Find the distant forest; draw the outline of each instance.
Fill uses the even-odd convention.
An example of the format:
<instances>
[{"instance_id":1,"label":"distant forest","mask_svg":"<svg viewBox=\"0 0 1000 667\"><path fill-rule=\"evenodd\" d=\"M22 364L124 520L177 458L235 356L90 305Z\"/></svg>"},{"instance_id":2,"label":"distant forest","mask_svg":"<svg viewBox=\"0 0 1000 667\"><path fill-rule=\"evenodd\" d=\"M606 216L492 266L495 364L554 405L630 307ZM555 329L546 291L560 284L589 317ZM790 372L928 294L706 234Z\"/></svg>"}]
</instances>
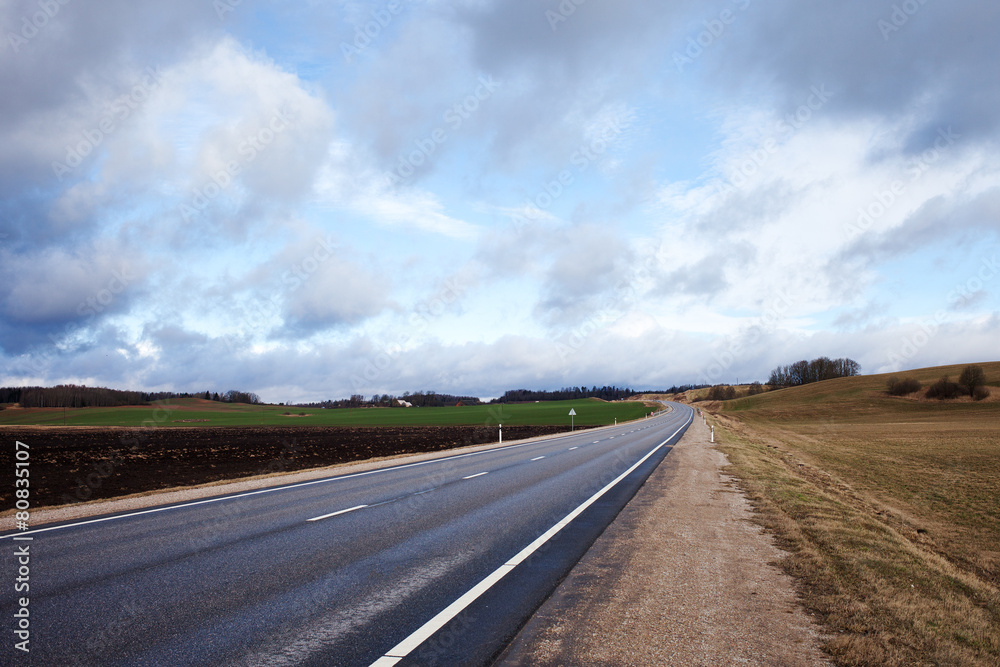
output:
<instances>
[{"instance_id":1,"label":"distant forest","mask_svg":"<svg viewBox=\"0 0 1000 667\"><path fill-rule=\"evenodd\" d=\"M782 387L798 386L824 380L860 375L860 364L848 358L831 359L826 357L821 357L810 361L802 360L786 366L780 366L771 371L767 384L773 388Z\"/></svg>"},{"instance_id":2,"label":"distant forest","mask_svg":"<svg viewBox=\"0 0 1000 667\"><path fill-rule=\"evenodd\" d=\"M208 392L194 394L173 392L148 392L119 390L101 387L90 387L69 384L52 387L0 387L0 403L17 403L26 408L49 408L112 407L144 405L156 400L193 397L232 403L262 403L255 393L232 390L221 394Z\"/></svg>"},{"instance_id":3,"label":"distant forest","mask_svg":"<svg viewBox=\"0 0 1000 667\"><path fill-rule=\"evenodd\" d=\"M585 387L569 387L554 391L518 389L506 391L500 398L494 399L490 403L516 403L540 401L575 400L575 399L594 398L610 401L623 399L636 394L631 388L622 388L611 386L597 387L595 386L589 389Z\"/></svg>"},{"instance_id":4,"label":"distant forest","mask_svg":"<svg viewBox=\"0 0 1000 667\"><path fill-rule=\"evenodd\" d=\"M0 387L0 403L20 403L22 407L111 407L147 404L151 401L168 398L189 397L191 394L179 394L172 392L146 392L117 390L101 387L92 387L73 385L60 385L53 387Z\"/></svg>"}]
</instances>

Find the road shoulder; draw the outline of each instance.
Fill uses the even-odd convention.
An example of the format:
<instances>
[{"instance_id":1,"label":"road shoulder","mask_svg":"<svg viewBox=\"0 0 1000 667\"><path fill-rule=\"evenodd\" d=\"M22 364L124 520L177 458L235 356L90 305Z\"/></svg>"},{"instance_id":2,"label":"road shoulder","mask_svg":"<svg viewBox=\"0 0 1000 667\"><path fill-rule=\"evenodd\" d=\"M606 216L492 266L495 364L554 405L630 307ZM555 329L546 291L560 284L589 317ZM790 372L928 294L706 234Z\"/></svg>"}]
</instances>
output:
<instances>
[{"instance_id":1,"label":"road shoulder","mask_svg":"<svg viewBox=\"0 0 1000 667\"><path fill-rule=\"evenodd\" d=\"M791 579L772 564L784 555L751 519L751 505L723 472L727 458L710 444L708 429L698 417L689 430L615 520L517 636L496 664L507 666L612 665L829 665L819 646L821 632L798 603Z\"/></svg>"}]
</instances>

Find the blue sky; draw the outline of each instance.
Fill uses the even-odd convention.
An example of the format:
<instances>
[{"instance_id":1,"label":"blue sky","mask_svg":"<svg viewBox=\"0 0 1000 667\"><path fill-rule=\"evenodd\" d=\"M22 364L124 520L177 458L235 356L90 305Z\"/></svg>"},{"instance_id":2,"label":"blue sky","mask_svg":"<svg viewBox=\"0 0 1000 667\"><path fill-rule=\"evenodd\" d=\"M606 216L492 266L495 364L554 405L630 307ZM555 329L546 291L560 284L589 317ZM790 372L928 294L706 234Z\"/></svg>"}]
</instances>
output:
<instances>
[{"instance_id":1,"label":"blue sky","mask_svg":"<svg viewBox=\"0 0 1000 667\"><path fill-rule=\"evenodd\" d=\"M17 0L0 7L0 340L0 385L76 383L157 390L248 389L275 403L422 389L492 397L509 388L607 384L659 389L682 383L765 379L770 368L802 358L851 356L869 373L997 358L1000 323L1000 161L995 150L1000 132L999 8L994 3L861 0L672 2L591 0L306 2L212 1L59 3Z\"/></svg>"}]
</instances>

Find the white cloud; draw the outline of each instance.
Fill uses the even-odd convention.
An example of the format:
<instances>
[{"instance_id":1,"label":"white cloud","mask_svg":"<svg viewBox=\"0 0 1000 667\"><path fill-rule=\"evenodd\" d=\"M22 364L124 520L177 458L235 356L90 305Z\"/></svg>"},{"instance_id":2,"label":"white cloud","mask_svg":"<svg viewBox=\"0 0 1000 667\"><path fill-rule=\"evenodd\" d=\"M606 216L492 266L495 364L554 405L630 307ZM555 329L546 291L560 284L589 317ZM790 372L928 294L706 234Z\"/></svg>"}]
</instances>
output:
<instances>
[{"instance_id":1,"label":"white cloud","mask_svg":"<svg viewBox=\"0 0 1000 667\"><path fill-rule=\"evenodd\" d=\"M716 155L714 170L706 174L707 184L669 184L661 190L659 200L672 220L662 233L672 239L665 249L667 284L693 294L713 295L722 307L757 310L770 294L793 293L790 314L821 313L877 286L883 261L912 250L915 244L940 243L940 230L973 217L982 225L994 205L994 191L981 192L985 169L979 156L949 145L917 158L902 155L876 161L868 160L869 140L886 126L872 121L833 124L820 120L807 124L783 141L760 142L759 117L752 114L749 128L732 119L725 124L733 136ZM999 171L986 180L997 184ZM962 203L974 196L972 207Z\"/></svg>"},{"instance_id":2,"label":"white cloud","mask_svg":"<svg viewBox=\"0 0 1000 667\"><path fill-rule=\"evenodd\" d=\"M393 187L389 182L389 174L377 171L368 159L367 153L343 142L331 144L327 160L316 184L316 193L320 203L338 210L346 210L363 219L369 220L378 225L403 230L411 230L460 239L473 239L479 233L476 225L447 214L444 203L433 193L416 186L401 185Z\"/></svg>"},{"instance_id":3,"label":"white cloud","mask_svg":"<svg viewBox=\"0 0 1000 667\"><path fill-rule=\"evenodd\" d=\"M49 382L71 379L186 389L242 387L282 400L425 388L494 394L515 386L622 383L656 386L698 380L717 364L721 379L759 377L776 364L822 355L855 357L869 370L990 355L1000 283L976 276L977 263L994 257L1000 234L1000 169L996 141L996 41L990 39L988 2L957 8L928 4L886 40L876 26L893 1L848 0L813 8L788 0L752 4L681 73L669 55L716 13L702 3L590 2L553 25L544 13L559 2L409 3L352 63L345 62L338 43L371 15L364 2L257 13L244 4L222 21L203 0L180 0L165 7L111 0L94 9L71 3L24 49L0 59L0 88L19 91L0 100L0 342L7 376ZM79 312L88 297L99 297L123 262L136 278L93 318ZM485 79L500 83L454 128L443 116ZM387 178L439 126L447 133L408 178ZM941 310L934 336L894 362L891 354ZM18 0L0 8L9 25L37 4ZM511 222L529 200L545 201L523 225ZM601 153L580 163L577 152L601 139ZM391 363L368 372L383 353ZM552 189L564 171L573 181Z\"/></svg>"},{"instance_id":4,"label":"white cloud","mask_svg":"<svg viewBox=\"0 0 1000 667\"><path fill-rule=\"evenodd\" d=\"M71 252L56 247L28 255L0 251L3 287L0 296L4 318L9 322L44 324L85 323L109 313L124 310L131 295L140 289L147 270L143 257L128 252L119 243L103 242Z\"/></svg>"}]
</instances>

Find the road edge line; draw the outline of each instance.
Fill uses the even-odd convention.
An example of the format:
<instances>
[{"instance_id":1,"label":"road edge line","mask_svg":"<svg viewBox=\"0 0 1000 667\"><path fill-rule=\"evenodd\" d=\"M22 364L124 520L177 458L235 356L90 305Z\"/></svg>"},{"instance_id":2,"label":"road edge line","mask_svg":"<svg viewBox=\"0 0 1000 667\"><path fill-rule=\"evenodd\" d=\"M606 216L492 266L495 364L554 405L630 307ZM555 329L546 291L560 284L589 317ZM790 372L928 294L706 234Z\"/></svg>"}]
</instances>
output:
<instances>
[{"instance_id":1,"label":"road edge line","mask_svg":"<svg viewBox=\"0 0 1000 667\"><path fill-rule=\"evenodd\" d=\"M13 531L0 535L0 540L11 538L17 535L28 535L143 515L219 502L336 481L436 463L478 455L485 453L530 446L539 443L577 436L573 433L560 433L546 436L542 436L525 441L491 447L461 454L449 455L406 464L397 464L365 471L332 476L301 482L269 487L228 495L212 496L198 500L166 505L149 507L145 509L119 514L115 514L65 523L33 529L25 532ZM590 430L615 428L609 425Z\"/></svg>"},{"instance_id":2,"label":"road edge line","mask_svg":"<svg viewBox=\"0 0 1000 667\"><path fill-rule=\"evenodd\" d=\"M693 423L693 409L689 420L619 476L585 501L505 563L491 573L472 588L379 658L369 667L390 667L409 655L413 651L527 558L578 516L629 475L678 434Z\"/></svg>"}]
</instances>

